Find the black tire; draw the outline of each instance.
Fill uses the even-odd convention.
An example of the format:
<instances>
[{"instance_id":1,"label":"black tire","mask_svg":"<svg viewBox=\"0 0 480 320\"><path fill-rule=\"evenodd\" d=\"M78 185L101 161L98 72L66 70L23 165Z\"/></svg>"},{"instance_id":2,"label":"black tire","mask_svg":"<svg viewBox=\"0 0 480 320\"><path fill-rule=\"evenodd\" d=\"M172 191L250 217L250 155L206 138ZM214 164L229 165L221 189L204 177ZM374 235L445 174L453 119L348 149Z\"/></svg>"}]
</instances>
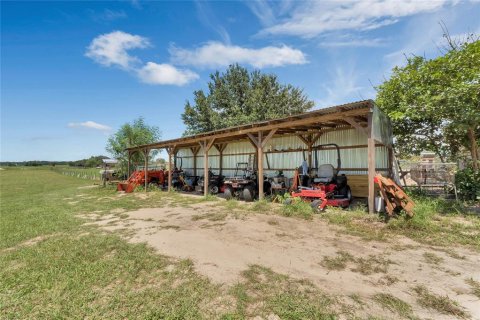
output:
<instances>
[{"instance_id":1,"label":"black tire","mask_svg":"<svg viewBox=\"0 0 480 320\"><path fill-rule=\"evenodd\" d=\"M322 202L322 200L315 200L313 201L312 201L310 205L311 205L312 209L317 213L325 210L325 208L321 209L320 210L320 206Z\"/></svg>"},{"instance_id":2,"label":"black tire","mask_svg":"<svg viewBox=\"0 0 480 320\"><path fill-rule=\"evenodd\" d=\"M214 185L211 185L210 188L210 193L213 194L218 194L219 190L218 186Z\"/></svg>"},{"instance_id":3,"label":"black tire","mask_svg":"<svg viewBox=\"0 0 480 320\"><path fill-rule=\"evenodd\" d=\"M244 201L248 202L252 202L254 199L254 191L252 186L247 186L243 189L243 193L242 191Z\"/></svg>"},{"instance_id":4,"label":"black tire","mask_svg":"<svg viewBox=\"0 0 480 320\"><path fill-rule=\"evenodd\" d=\"M229 200L233 198L233 190L231 186L226 186L224 191L224 195L227 200Z\"/></svg>"},{"instance_id":5,"label":"black tire","mask_svg":"<svg viewBox=\"0 0 480 320\"><path fill-rule=\"evenodd\" d=\"M351 190L349 186L347 186L346 189L346 193L345 197L348 199L348 203L350 203L346 206L343 206L344 209L348 208L351 205L353 198Z\"/></svg>"},{"instance_id":6,"label":"black tire","mask_svg":"<svg viewBox=\"0 0 480 320\"><path fill-rule=\"evenodd\" d=\"M265 181L264 184L264 194L267 195L271 195L272 191L271 187L271 183L269 181Z\"/></svg>"}]
</instances>

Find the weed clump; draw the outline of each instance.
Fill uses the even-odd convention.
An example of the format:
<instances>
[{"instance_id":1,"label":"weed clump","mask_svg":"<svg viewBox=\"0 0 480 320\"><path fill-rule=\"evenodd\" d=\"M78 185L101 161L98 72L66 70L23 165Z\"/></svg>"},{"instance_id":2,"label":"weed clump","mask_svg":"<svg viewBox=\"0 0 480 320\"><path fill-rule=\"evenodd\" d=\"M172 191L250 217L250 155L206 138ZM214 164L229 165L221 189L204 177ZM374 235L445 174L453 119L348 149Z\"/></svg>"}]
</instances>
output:
<instances>
[{"instance_id":1,"label":"weed clump","mask_svg":"<svg viewBox=\"0 0 480 320\"><path fill-rule=\"evenodd\" d=\"M451 300L448 296L444 296L436 295L430 292L425 286L420 285L413 288L414 291L417 295L417 302L422 306L426 308L432 309L444 314L457 316L462 318L467 317L467 313L461 309L456 301Z\"/></svg>"},{"instance_id":2,"label":"weed clump","mask_svg":"<svg viewBox=\"0 0 480 320\"><path fill-rule=\"evenodd\" d=\"M412 308L409 304L398 298L390 294L382 293L374 295L373 299L383 307L391 311L396 313L405 318L412 318L413 314L412 312Z\"/></svg>"},{"instance_id":3,"label":"weed clump","mask_svg":"<svg viewBox=\"0 0 480 320\"><path fill-rule=\"evenodd\" d=\"M295 216L303 218L308 220L313 218L313 214L314 212L310 204L310 203L305 202L294 198L289 198L292 200L290 201L289 201L282 207L281 212L284 216L290 217Z\"/></svg>"}]
</instances>

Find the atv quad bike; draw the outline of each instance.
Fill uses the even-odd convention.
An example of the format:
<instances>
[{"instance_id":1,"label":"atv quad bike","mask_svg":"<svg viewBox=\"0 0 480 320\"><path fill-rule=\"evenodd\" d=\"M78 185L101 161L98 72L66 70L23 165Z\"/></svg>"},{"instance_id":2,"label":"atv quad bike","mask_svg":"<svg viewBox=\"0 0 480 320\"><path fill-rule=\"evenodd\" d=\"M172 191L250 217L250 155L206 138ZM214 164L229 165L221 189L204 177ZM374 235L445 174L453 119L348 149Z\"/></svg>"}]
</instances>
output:
<instances>
[{"instance_id":1,"label":"atv quad bike","mask_svg":"<svg viewBox=\"0 0 480 320\"><path fill-rule=\"evenodd\" d=\"M258 194L258 185L257 172L253 168L249 167L249 164L245 162L246 163L237 163L235 174L233 177L225 178L224 185L224 194L227 199L236 198L241 198L246 201L249 202L253 201ZM264 185L264 193L270 193L270 183L265 178Z\"/></svg>"},{"instance_id":2,"label":"atv quad bike","mask_svg":"<svg viewBox=\"0 0 480 320\"><path fill-rule=\"evenodd\" d=\"M223 192L224 176L222 175L218 175L214 174L210 169L208 172L208 180L209 184L208 189L209 189L209 193L214 194L218 194L219 192ZM204 188L204 176L201 176L197 182L196 191L201 192L203 192Z\"/></svg>"},{"instance_id":3,"label":"atv quad bike","mask_svg":"<svg viewBox=\"0 0 480 320\"><path fill-rule=\"evenodd\" d=\"M311 180L310 187L300 187L292 192L292 197L297 197L305 201L311 202L311 206L316 210L323 211L326 206L332 206L346 208L351 204L352 198L351 190L347 183L347 178L344 174L338 175L341 167L340 150L337 144L325 144L317 147L316 152L318 152L318 148L329 146L335 147L337 151L337 168L335 168L330 164L323 164L318 167L316 175ZM298 169L297 171L297 175L296 179L298 179ZM316 159L318 159L317 154L316 155Z\"/></svg>"}]
</instances>

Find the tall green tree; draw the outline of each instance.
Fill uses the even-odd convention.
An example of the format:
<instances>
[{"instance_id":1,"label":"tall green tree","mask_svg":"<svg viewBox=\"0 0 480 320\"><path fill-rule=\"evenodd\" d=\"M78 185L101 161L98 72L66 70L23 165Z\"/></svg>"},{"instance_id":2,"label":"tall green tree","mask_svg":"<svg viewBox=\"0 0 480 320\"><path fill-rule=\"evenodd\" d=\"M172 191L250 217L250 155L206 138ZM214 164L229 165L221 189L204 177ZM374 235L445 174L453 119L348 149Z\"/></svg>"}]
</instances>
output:
<instances>
[{"instance_id":1,"label":"tall green tree","mask_svg":"<svg viewBox=\"0 0 480 320\"><path fill-rule=\"evenodd\" d=\"M161 133L158 127L146 124L144 118L142 117L134 120L130 123L123 124L120 129L109 138L107 143L106 150L115 158L119 160L122 171L126 174L128 163L128 154L125 150L126 148L139 145L152 143L160 140L161 136ZM143 154L138 153L132 154L132 163L140 163L145 160ZM158 151L152 150L150 153L150 157L155 156Z\"/></svg>"},{"instance_id":2,"label":"tall green tree","mask_svg":"<svg viewBox=\"0 0 480 320\"><path fill-rule=\"evenodd\" d=\"M429 60L418 56L408 57L405 67L395 67L390 78L377 88L377 105L385 111L392 119L396 145L401 154L406 155L417 154L423 150L434 151L442 161L453 160L459 157L459 153L462 149L470 151L474 170L478 170L478 155L480 132L480 41L471 39L459 44L449 41L449 48L445 54L434 59Z\"/></svg>"},{"instance_id":3,"label":"tall green tree","mask_svg":"<svg viewBox=\"0 0 480 320\"><path fill-rule=\"evenodd\" d=\"M216 72L210 75L207 94L202 90L194 91L194 103L186 102L182 119L187 128L184 135L190 135L258 121L267 120L306 112L314 106L313 102L308 99L301 89L288 85L280 84L276 76L272 74L264 74L257 70L250 72L245 68L236 64L230 66L224 73Z\"/></svg>"}]
</instances>

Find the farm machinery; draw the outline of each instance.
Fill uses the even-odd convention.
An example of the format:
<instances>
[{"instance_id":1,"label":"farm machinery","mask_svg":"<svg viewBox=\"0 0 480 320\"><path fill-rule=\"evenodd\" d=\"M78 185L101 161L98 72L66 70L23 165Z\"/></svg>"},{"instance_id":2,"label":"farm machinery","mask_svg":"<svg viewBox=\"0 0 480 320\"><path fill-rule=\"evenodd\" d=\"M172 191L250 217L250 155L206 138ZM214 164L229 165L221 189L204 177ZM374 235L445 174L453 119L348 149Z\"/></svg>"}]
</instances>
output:
<instances>
[{"instance_id":1,"label":"farm machinery","mask_svg":"<svg viewBox=\"0 0 480 320\"><path fill-rule=\"evenodd\" d=\"M118 183L117 188L118 191L125 191L126 193L130 193L134 191L137 186L145 185L145 170L135 170L131 175L125 182ZM148 170L147 178L148 180L148 184L155 184L160 186L164 186L165 180L166 175L164 170L159 170L156 169L152 170Z\"/></svg>"},{"instance_id":2,"label":"farm machinery","mask_svg":"<svg viewBox=\"0 0 480 320\"><path fill-rule=\"evenodd\" d=\"M252 161L237 163L235 174L233 177L225 178L224 185L224 193L226 198L229 199L236 197L237 198L242 198L246 201L249 202L253 201L258 194L258 186L257 173L255 169L253 168ZM269 194L271 185L270 182L265 179L264 184L264 192Z\"/></svg>"},{"instance_id":3,"label":"farm machinery","mask_svg":"<svg viewBox=\"0 0 480 320\"><path fill-rule=\"evenodd\" d=\"M217 194L224 191L224 177L223 175L215 174L210 170L208 172L208 185L209 193L213 194ZM204 176L203 176L198 179L198 180L196 188L196 191L202 192L204 189Z\"/></svg>"},{"instance_id":4,"label":"farm machinery","mask_svg":"<svg viewBox=\"0 0 480 320\"><path fill-rule=\"evenodd\" d=\"M299 173L300 168L295 171L293 191L291 195L294 198L299 198L305 201L310 202L312 207L316 210L323 211L326 206L330 206L346 208L349 206L352 200L352 194L347 182L347 177L343 174L338 176L341 166L340 150L337 144L324 144L317 147L315 156L317 161L317 158L318 149L324 147L333 147L336 149L337 157L337 168L330 164L317 165L317 171L315 176L309 180L309 186L303 186L298 182L302 180Z\"/></svg>"}]
</instances>

